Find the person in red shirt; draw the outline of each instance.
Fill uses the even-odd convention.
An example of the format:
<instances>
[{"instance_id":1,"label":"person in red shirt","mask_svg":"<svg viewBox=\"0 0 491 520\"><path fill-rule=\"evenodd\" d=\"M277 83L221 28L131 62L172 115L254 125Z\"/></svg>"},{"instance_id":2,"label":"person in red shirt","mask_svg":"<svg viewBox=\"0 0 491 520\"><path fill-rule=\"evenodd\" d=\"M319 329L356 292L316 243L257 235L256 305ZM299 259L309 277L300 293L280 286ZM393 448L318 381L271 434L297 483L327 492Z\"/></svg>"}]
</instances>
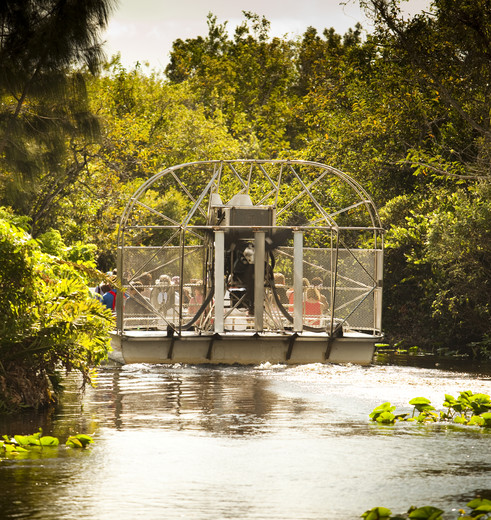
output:
<instances>
[{"instance_id":1,"label":"person in red shirt","mask_svg":"<svg viewBox=\"0 0 491 520\"><path fill-rule=\"evenodd\" d=\"M320 318L322 315L322 305L319 290L313 287L308 287L306 293L306 298L304 302L304 314L306 322L308 325L316 327L316 326L320 326Z\"/></svg>"}]
</instances>

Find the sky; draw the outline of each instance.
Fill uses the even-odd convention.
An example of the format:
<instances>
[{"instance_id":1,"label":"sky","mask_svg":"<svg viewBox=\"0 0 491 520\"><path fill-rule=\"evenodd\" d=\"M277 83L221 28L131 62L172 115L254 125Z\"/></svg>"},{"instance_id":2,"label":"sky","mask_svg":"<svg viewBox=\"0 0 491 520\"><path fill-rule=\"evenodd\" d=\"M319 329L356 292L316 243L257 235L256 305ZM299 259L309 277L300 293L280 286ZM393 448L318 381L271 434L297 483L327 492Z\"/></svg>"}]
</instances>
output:
<instances>
[{"instance_id":1,"label":"sky","mask_svg":"<svg viewBox=\"0 0 491 520\"><path fill-rule=\"evenodd\" d=\"M216 16L219 23L228 22L227 27L232 31L244 20L242 12L249 11L265 17L271 22L270 36L286 36L293 37L303 34L309 25L317 28L320 33L326 28L333 27L339 34L343 34L358 22L368 29L369 23L359 7L357 0L165 0L119 0L119 5L111 16L107 29L103 37L105 41L105 50L108 57L119 52L124 66L130 68L138 61L142 64L148 62L151 69L163 70L167 64L173 41L178 38L185 39L207 34L207 16L210 11ZM418 12L426 6L429 0L410 0L405 2L405 9L410 13Z\"/></svg>"}]
</instances>

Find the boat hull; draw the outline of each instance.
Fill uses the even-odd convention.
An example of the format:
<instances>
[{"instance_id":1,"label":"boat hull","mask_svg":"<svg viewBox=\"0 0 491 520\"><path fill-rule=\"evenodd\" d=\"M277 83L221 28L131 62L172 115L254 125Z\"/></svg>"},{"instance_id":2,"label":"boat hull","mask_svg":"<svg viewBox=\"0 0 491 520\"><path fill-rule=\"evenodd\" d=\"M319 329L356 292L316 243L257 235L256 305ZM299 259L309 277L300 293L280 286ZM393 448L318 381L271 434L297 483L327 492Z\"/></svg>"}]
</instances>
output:
<instances>
[{"instance_id":1,"label":"boat hull","mask_svg":"<svg viewBox=\"0 0 491 520\"><path fill-rule=\"evenodd\" d=\"M121 335L113 334L111 340L112 351L109 358L122 364L131 363L170 364L180 363L189 364L226 364L254 365L269 362L273 364L348 363L367 365L372 362L375 344L380 341L380 337L359 333L347 333L343 337L331 338L325 334L308 333L283 335L271 334L235 333L200 335L184 333L180 336L169 337L164 333L156 331L131 331Z\"/></svg>"}]
</instances>

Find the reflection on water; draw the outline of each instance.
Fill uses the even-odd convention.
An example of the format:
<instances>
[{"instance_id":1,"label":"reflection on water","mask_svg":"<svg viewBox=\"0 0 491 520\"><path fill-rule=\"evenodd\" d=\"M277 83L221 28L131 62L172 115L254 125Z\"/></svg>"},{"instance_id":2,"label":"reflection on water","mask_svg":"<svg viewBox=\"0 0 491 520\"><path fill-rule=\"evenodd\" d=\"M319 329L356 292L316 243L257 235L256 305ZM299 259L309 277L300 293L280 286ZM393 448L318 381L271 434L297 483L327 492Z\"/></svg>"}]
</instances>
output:
<instances>
[{"instance_id":1,"label":"reflection on water","mask_svg":"<svg viewBox=\"0 0 491 520\"><path fill-rule=\"evenodd\" d=\"M41 426L46 434L54 434L64 440L72 433L93 433L95 442L91 450L82 452L63 448L49 450L34 458L0 461L0 518L77 519L145 518L150 520L184 518L209 519L350 519L379 504L398 512L404 511L411 505L432 504L450 512L478 494L491 494L491 432L482 429L440 424L381 426L368 422L368 415L376 405L388 400L402 411L410 411L409 400L416 396L426 396L439 408L446 392L455 395L464 390L491 393L490 375L428 367L378 365L369 367L328 365L235 367L209 367L132 365L100 368L96 388L89 388L81 397L76 379L67 379L64 398L55 412L0 423L0 433L31 433Z\"/></svg>"}]
</instances>

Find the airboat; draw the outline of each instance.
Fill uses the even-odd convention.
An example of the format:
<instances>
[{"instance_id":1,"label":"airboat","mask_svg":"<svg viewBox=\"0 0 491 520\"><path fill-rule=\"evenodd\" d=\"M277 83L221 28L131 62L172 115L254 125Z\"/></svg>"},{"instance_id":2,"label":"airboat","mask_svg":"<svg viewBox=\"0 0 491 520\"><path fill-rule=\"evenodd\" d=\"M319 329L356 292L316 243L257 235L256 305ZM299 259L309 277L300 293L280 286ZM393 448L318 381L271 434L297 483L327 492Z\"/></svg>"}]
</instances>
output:
<instances>
[{"instance_id":1,"label":"airboat","mask_svg":"<svg viewBox=\"0 0 491 520\"><path fill-rule=\"evenodd\" d=\"M212 160L187 163L164 169L143 183L130 198L120 219L117 250L118 290L116 304L116 327L111 336L111 358L122 363L191 364L262 364L351 363L364 365L372 362L375 345L382 338L381 323L384 232L375 205L368 194L356 180L335 168L315 162L296 160Z\"/></svg>"}]
</instances>

